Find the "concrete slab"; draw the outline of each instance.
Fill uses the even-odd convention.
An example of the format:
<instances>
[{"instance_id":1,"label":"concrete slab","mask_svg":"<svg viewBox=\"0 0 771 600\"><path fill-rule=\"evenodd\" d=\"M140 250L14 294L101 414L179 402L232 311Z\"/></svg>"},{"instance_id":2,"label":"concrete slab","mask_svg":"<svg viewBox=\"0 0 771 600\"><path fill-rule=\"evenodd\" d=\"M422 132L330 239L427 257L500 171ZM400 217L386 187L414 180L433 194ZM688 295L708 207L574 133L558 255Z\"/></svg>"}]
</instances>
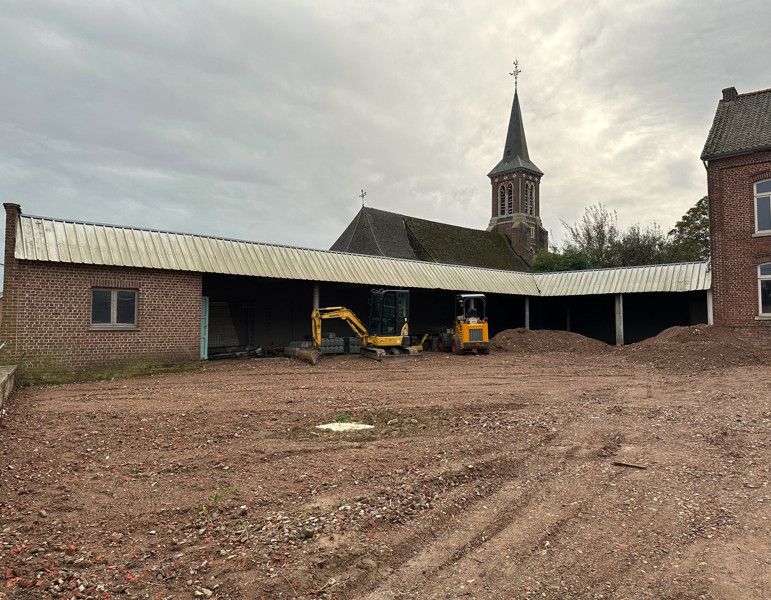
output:
<instances>
[{"instance_id":1,"label":"concrete slab","mask_svg":"<svg viewBox=\"0 0 771 600\"><path fill-rule=\"evenodd\" d=\"M318 425L315 428L331 431L340 432L362 430L372 429L374 426L369 424L350 422L336 422Z\"/></svg>"}]
</instances>

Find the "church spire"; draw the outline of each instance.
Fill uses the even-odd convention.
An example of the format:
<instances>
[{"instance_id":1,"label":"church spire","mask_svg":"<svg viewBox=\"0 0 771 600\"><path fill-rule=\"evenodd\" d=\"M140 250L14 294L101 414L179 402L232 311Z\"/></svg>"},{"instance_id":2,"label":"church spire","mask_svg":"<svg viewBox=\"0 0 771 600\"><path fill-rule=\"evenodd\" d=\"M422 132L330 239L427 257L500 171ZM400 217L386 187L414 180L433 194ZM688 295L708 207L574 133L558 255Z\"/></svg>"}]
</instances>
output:
<instances>
[{"instance_id":1,"label":"church spire","mask_svg":"<svg viewBox=\"0 0 771 600\"><path fill-rule=\"evenodd\" d=\"M518 169L525 169L542 176L543 174L529 157L518 94L516 87L516 80L520 72L517 61L514 62L515 68L510 74L515 77L515 90L503 156L501 160L488 175L489 177Z\"/></svg>"}]
</instances>

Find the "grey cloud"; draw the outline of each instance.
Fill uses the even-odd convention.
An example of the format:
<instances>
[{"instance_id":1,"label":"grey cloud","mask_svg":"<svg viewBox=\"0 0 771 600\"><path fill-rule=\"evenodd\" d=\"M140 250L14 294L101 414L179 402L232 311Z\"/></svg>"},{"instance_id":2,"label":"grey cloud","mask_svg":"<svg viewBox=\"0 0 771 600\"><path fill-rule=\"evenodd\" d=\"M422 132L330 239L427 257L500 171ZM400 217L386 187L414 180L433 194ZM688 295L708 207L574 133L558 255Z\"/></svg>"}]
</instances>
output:
<instances>
[{"instance_id":1,"label":"grey cloud","mask_svg":"<svg viewBox=\"0 0 771 600\"><path fill-rule=\"evenodd\" d=\"M476 3L380 2L64 2L29 0L5 5L0 15L0 184L4 201L19 201L26 212L327 248L358 209L357 191L365 186L369 205L459 224L484 228L489 217L489 184L485 175L500 157L511 100L510 61L518 55L523 67L520 89L531 157L544 170L541 211L546 227L559 237L562 221L575 221L588 203L602 201L618 211L622 223L656 221L666 228L706 191L706 182L699 155L721 88L735 84L741 92L771 86L769 30L771 11L767 2L568 2Z\"/></svg>"}]
</instances>

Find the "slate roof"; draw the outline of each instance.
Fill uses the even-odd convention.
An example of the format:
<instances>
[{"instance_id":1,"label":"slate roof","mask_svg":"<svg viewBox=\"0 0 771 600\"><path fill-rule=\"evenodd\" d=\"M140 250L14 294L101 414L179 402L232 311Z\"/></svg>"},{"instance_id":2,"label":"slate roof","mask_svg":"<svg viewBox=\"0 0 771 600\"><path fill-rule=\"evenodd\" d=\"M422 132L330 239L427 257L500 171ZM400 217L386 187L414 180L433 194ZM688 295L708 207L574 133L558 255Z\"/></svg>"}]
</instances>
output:
<instances>
[{"instance_id":1,"label":"slate roof","mask_svg":"<svg viewBox=\"0 0 771 600\"><path fill-rule=\"evenodd\" d=\"M491 177L517 169L525 169L543 176L543 172L530 160L528 152L520 105L517 92L515 91L511 112L507 136L502 159L487 176Z\"/></svg>"},{"instance_id":2,"label":"slate roof","mask_svg":"<svg viewBox=\"0 0 771 600\"><path fill-rule=\"evenodd\" d=\"M490 232L421 219L364 206L329 250L334 251L416 260L438 263L527 272L528 268L524 261L513 249L504 235L496 232Z\"/></svg>"},{"instance_id":3,"label":"slate roof","mask_svg":"<svg viewBox=\"0 0 771 600\"><path fill-rule=\"evenodd\" d=\"M762 90L738 95L734 89L729 87L724 93L724 97L718 104L717 110L701 156L701 160L707 160L771 149L771 89Z\"/></svg>"}]
</instances>

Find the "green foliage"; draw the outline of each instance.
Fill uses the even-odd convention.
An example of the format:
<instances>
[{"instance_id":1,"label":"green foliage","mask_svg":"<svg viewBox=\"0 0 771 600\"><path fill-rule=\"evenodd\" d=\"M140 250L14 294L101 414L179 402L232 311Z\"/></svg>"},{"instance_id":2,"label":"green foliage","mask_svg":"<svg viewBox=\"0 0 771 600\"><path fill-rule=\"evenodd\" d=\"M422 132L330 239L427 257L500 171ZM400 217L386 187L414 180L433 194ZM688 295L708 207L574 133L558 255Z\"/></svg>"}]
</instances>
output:
<instances>
[{"instance_id":1,"label":"green foliage","mask_svg":"<svg viewBox=\"0 0 771 600\"><path fill-rule=\"evenodd\" d=\"M671 256L673 261L705 260L709 258L709 197L704 196L676 223L674 228L669 231Z\"/></svg>"},{"instance_id":2,"label":"green foliage","mask_svg":"<svg viewBox=\"0 0 771 600\"><path fill-rule=\"evenodd\" d=\"M336 414L334 418L335 422L342 423L347 423L352 421L352 417L348 414L340 413L341 414Z\"/></svg>"},{"instance_id":3,"label":"green foliage","mask_svg":"<svg viewBox=\"0 0 771 600\"><path fill-rule=\"evenodd\" d=\"M543 249L538 252L535 258L532 267L533 271L539 272L581 270L590 268L591 264L587 256L582 252L569 249L561 253L557 251L550 251Z\"/></svg>"},{"instance_id":4,"label":"green foliage","mask_svg":"<svg viewBox=\"0 0 771 600\"><path fill-rule=\"evenodd\" d=\"M237 491L237 486L233 485L231 485L215 492L212 498L211 503L202 507L198 514L202 517L206 517L210 515L211 510L218 508L223 501Z\"/></svg>"},{"instance_id":5,"label":"green foliage","mask_svg":"<svg viewBox=\"0 0 771 600\"><path fill-rule=\"evenodd\" d=\"M672 230L665 234L658 224L643 226L635 224L624 230L619 228L616 213L601 203L587 207L580 221L572 225L562 222L567 232L561 251L542 251L536 256L533 266L534 271L557 271L642 265L703 260L709 258L709 225L708 200L705 196L680 219Z\"/></svg>"}]
</instances>

